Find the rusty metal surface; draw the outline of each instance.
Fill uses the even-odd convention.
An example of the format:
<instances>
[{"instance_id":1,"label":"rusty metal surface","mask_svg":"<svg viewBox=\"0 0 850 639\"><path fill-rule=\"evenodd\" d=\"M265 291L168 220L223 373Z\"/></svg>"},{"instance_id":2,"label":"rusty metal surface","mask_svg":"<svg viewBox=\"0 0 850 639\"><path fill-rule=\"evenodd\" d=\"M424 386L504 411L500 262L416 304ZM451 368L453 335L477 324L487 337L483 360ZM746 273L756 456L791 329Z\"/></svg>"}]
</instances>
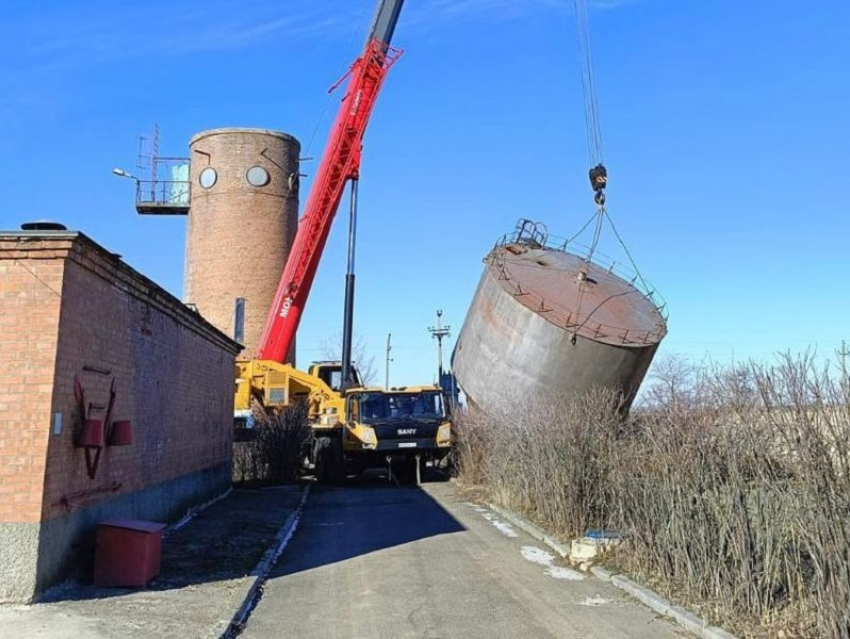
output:
<instances>
[{"instance_id":1,"label":"rusty metal surface","mask_svg":"<svg viewBox=\"0 0 850 639\"><path fill-rule=\"evenodd\" d=\"M496 247L487 258L487 269L503 289L529 310L538 314L554 325L591 340L627 346L644 346L659 343L666 334L666 319L651 298L634 283L624 280L612 270L565 251L544 247L534 247L519 243L514 243Z\"/></svg>"},{"instance_id":2,"label":"rusty metal surface","mask_svg":"<svg viewBox=\"0 0 850 639\"><path fill-rule=\"evenodd\" d=\"M484 261L486 265L456 344L452 365L459 384L471 402L488 411L526 401L530 398L561 398L578 395L596 387L621 391L626 407L632 402L661 341L666 334L666 319L653 294L618 276L614 270L567 252L537 244L508 243L497 245Z\"/></svg>"}]
</instances>

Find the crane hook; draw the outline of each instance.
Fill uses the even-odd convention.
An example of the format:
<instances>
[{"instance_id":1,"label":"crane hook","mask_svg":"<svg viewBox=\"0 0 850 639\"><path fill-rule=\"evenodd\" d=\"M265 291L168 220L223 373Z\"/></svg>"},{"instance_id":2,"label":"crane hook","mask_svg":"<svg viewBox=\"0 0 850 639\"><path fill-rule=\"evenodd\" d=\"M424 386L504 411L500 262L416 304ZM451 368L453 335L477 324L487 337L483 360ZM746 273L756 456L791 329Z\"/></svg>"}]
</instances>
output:
<instances>
[{"instance_id":1,"label":"crane hook","mask_svg":"<svg viewBox=\"0 0 850 639\"><path fill-rule=\"evenodd\" d=\"M608 180L607 171L606 167L600 163L589 170L589 178L593 189L595 193L594 198L595 203L600 207L604 206L605 202L605 196L604 189L606 188Z\"/></svg>"}]
</instances>

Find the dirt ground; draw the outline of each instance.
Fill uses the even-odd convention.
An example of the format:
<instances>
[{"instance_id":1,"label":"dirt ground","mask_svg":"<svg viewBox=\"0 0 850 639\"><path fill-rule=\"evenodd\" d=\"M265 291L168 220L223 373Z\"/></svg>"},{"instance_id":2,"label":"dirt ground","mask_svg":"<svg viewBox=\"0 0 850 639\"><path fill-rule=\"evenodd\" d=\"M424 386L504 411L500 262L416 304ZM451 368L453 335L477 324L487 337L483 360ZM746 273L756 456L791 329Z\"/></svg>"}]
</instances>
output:
<instances>
[{"instance_id":1,"label":"dirt ground","mask_svg":"<svg viewBox=\"0 0 850 639\"><path fill-rule=\"evenodd\" d=\"M163 542L160 574L143 589L96 588L92 585L71 581L54 588L43 597L40 603L29 606L0 606L0 626L3 636L20 638L117 639L145 636L173 639L220 637L229 624L234 614L241 605L253 581L251 573L299 502L304 486L286 486L254 490L236 490L195 517L179 529L166 532Z\"/></svg>"}]
</instances>

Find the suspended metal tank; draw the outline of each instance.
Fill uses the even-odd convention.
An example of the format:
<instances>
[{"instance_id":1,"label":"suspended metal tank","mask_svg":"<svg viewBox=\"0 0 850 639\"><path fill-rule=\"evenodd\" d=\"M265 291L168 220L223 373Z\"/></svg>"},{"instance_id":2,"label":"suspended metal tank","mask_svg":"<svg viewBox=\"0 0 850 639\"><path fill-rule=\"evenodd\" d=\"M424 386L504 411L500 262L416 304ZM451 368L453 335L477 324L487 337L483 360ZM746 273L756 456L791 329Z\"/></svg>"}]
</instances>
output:
<instances>
[{"instance_id":1,"label":"suspended metal tank","mask_svg":"<svg viewBox=\"0 0 850 639\"><path fill-rule=\"evenodd\" d=\"M571 397L598 387L621 392L624 411L629 407L667 330L664 306L641 278L625 276L615 265L569 251L567 244L553 244L541 226L522 219L515 233L502 239L484 260L486 265L457 341L452 362L454 374L471 404L490 411L533 397Z\"/></svg>"}]
</instances>

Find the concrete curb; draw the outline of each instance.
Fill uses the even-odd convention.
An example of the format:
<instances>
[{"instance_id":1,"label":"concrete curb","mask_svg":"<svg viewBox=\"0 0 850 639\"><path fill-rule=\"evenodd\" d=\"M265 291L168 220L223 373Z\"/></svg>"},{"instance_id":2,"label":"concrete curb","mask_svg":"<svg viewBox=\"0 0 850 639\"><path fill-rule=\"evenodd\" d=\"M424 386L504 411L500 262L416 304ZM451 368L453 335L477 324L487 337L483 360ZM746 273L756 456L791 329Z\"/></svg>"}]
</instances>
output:
<instances>
[{"instance_id":1,"label":"concrete curb","mask_svg":"<svg viewBox=\"0 0 850 639\"><path fill-rule=\"evenodd\" d=\"M601 567L593 566L589 571L601 581L609 582L661 615L674 621L699 639L739 639L719 627L710 626L703 620L681 607L675 606L656 593L634 582L622 575L615 574ZM551 537L538 527L524 518L494 504L487 504L489 508L534 538L542 542L563 557L569 556L569 548Z\"/></svg>"},{"instance_id":2,"label":"concrete curb","mask_svg":"<svg viewBox=\"0 0 850 639\"><path fill-rule=\"evenodd\" d=\"M546 544L563 558L568 557L570 553L569 548L559 542L532 523L525 519L495 504L488 503L486 506L534 538Z\"/></svg>"},{"instance_id":3,"label":"concrete curb","mask_svg":"<svg viewBox=\"0 0 850 639\"><path fill-rule=\"evenodd\" d=\"M178 521L166 528L163 533L163 538L167 537L187 524L196 516L216 503L227 497L234 491L231 486L223 493L199 505L189 508L184 516Z\"/></svg>"},{"instance_id":4,"label":"concrete curb","mask_svg":"<svg viewBox=\"0 0 850 639\"><path fill-rule=\"evenodd\" d=\"M658 613L673 620L692 634L703 639L738 639L733 635L715 626L710 626L700 618L680 607L673 605L656 593L639 585L622 575L611 575L610 581L614 586L622 590L643 603Z\"/></svg>"},{"instance_id":5,"label":"concrete curb","mask_svg":"<svg viewBox=\"0 0 850 639\"><path fill-rule=\"evenodd\" d=\"M607 570L597 566L590 566L590 572L595 576L602 581L606 582L610 582L614 574Z\"/></svg>"},{"instance_id":6,"label":"concrete curb","mask_svg":"<svg viewBox=\"0 0 850 639\"><path fill-rule=\"evenodd\" d=\"M253 581L240 607L234 615L230 623L219 639L233 639L241 634L250 615L262 596L264 586L269 574L298 527L302 511L310 492L311 486L307 485L304 489L298 504L279 531L274 541L252 572Z\"/></svg>"}]
</instances>

